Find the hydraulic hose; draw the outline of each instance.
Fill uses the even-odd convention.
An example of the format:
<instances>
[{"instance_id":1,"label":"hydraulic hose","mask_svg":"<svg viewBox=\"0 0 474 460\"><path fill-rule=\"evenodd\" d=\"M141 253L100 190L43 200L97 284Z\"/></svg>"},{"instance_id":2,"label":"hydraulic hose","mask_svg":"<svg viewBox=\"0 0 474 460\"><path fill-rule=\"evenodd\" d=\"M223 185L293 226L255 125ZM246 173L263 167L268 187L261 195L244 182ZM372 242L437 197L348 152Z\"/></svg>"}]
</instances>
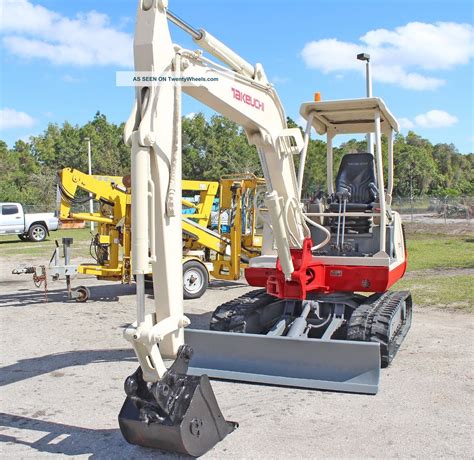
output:
<instances>
[{"instance_id":1,"label":"hydraulic hose","mask_svg":"<svg viewBox=\"0 0 474 460\"><path fill-rule=\"evenodd\" d=\"M166 212L169 218L176 216L176 205L175 201L177 168L179 160L179 155L181 155L181 87L179 82L176 82L174 89L174 98L173 121L174 130L173 135L173 147L170 162L170 166L169 185L166 206ZM179 77L181 62L181 57L178 52L175 57L175 72L177 77Z\"/></svg>"}]
</instances>

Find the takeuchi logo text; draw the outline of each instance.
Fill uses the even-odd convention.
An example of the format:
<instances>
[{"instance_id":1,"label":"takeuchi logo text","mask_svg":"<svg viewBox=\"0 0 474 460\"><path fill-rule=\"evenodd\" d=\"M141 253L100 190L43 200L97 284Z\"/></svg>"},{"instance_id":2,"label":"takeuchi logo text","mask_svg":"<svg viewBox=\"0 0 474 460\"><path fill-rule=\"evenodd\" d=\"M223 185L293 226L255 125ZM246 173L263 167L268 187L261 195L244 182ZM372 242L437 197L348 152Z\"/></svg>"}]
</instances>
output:
<instances>
[{"instance_id":1,"label":"takeuchi logo text","mask_svg":"<svg viewBox=\"0 0 474 460\"><path fill-rule=\"evenodd\" d=\"M231 88L232 90L233 96L236 100L244 102L244 103L253 107L259 110L265 111L264 110L264 103L256 98L253 97L235 88Z\"/></svg>"}]
</instances>

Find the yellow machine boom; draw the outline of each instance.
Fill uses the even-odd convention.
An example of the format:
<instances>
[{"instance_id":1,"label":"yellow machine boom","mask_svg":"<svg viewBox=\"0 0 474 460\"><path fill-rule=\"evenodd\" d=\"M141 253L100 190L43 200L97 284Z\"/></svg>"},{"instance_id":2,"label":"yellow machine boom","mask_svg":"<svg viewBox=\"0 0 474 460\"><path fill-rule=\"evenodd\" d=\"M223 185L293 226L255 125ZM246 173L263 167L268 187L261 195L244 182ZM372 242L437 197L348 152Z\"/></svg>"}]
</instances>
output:
<instances>
[{"instance_id":1,"label":"yellow machine boom","mask_svg":"<svg viewBox=\"0 0 474 460\"><path fill-rule=\"evenodd\" d=\"M90 253L96 260L97 264L83 264L79 266L79 273L95 276L99 279L118 280L128 283L131 279L131 265L130 261L131 243L131 231L130 212L131 198L129 192L123 183L123 178L119 176L111 176L89 175L78 170L70 168L65 168L58 172L58 184L61 194L61 199L59 209L59 216L61 220L69 219L90 221L98 223L98 230L91 244L91 249L94 248L95 254ZM98 212L73 212L74 205L89 201L90 197L99 204ZM75 196L80 189L88 193L92 196L80 200Z\"/></svg>"},{"instance_id":2,"label":"yellow machine boom","mask_svg":"<svg viewBox=\"0 0 474 460\"><path fill-rule=\"evenodd\" d=\"M182 180L182 188L186 197L182 199L183 209L193 211L182 215L184 297L193 298L203 295L209 280L209 274L219 279L236 280L241 277L241 269L247 265L248 259L260 254L262 237L259 233L256 205L259 191L264 188L264 180L249 174L223 177L220 182L191 180ZM131 199L130 190L124 183L124 178L117 176L90 175L68 167L58 172L58 184L61 194L59 209L60 220L82 220L98 223L98 229L91 242L91 254L96 260L96 264L81 264L78 268L79 273L95 276L100 279L131 283ZM77 212L73 209L79 204L83 204L92 198L98 205L97 212ZM219 191L219 206L217 211L213 209ZM79 190L88 193L81 199L77 197Z\"/></svg>"}]
</instances>

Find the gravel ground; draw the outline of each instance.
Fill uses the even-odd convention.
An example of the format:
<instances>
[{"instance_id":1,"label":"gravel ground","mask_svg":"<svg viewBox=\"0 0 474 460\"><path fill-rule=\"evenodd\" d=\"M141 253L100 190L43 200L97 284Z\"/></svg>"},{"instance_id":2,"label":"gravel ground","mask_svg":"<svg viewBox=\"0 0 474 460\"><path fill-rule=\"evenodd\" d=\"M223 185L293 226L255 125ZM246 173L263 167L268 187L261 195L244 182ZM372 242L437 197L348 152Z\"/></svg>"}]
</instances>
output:
<instances>
[{"instance_id":1,"label":"gravel ground","mask_svg":"<svg viewBox=\"0 0 474 460\"><path fill-rule=\"evenodd\" d=\"M473 458L473 394L472 375L473 353L473 316L431 309L416 309L412 328L393 365L382 371L380 390L376 396L356 395L215 381L212 386L226 419L238 421L241 426L205 456L209 458L275 458L450 457ZM117 423L117 415L124 398L123 381L136 367L136 359L122 337L122 328L134 318L134 288L90 279L75 280L74 285L85 284L91 287L94 300L85 304L67 303L62 283L51 284L49 303L44 303L43 293L34 287L29 276L8 275L16 261L0 258L1 370L0 455L4 458L59 457L72 456L80 458L155 458L169 455L127 444L121 436ZM185 302L185 309L195 327L206 327L212 310L218 305L249 290L245 284L214 282L202 299ZM147 308L152 309L152 298L147 298Z\"/></svg>"},{"instance_id":2,"label":"gravel ground","mask_svg":"<svg viewBox=\"0 0 474 460\"><path fill-rule=\"evenodd\" d=\"M424 214L414 214L413 217L409 214L402 214L401 217L404 223L409 224L413 222L415 223L434 224L444 224L462 226L471 226L471 230L474 224L474 220L465 218L446 218L446 219L442 216L430 213Z\"/></svg>"}]
</instances>

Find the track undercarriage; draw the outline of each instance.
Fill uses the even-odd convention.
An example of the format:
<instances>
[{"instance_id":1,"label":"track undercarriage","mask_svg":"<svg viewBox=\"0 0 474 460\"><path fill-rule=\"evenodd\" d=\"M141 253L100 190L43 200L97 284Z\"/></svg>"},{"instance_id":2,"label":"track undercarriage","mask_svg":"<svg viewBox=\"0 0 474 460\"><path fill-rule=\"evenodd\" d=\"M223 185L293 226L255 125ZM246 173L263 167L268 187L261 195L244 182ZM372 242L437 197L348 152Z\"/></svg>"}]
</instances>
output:
<instances>
[{"instance_id":1,"label":"track undercarriage","mask_svg":"<svg viewBox=\"0 0 474 460\"><path fill-rule=\"evenodd\" d=\"M372 342L380 344L381 367L386 367L391 363L410 327L412 316L412 300L409 291L388 291L382 294L377 293L367 297L353 293L313 294L306 300L280 300L268 294L265 289L260 289L248 293L238 298L221 305L213 313L209 329L216 331L267 335L268 336L285 336L293 338L307 338L325 340L342 340Z\"/></svg>"}]
</instances>

